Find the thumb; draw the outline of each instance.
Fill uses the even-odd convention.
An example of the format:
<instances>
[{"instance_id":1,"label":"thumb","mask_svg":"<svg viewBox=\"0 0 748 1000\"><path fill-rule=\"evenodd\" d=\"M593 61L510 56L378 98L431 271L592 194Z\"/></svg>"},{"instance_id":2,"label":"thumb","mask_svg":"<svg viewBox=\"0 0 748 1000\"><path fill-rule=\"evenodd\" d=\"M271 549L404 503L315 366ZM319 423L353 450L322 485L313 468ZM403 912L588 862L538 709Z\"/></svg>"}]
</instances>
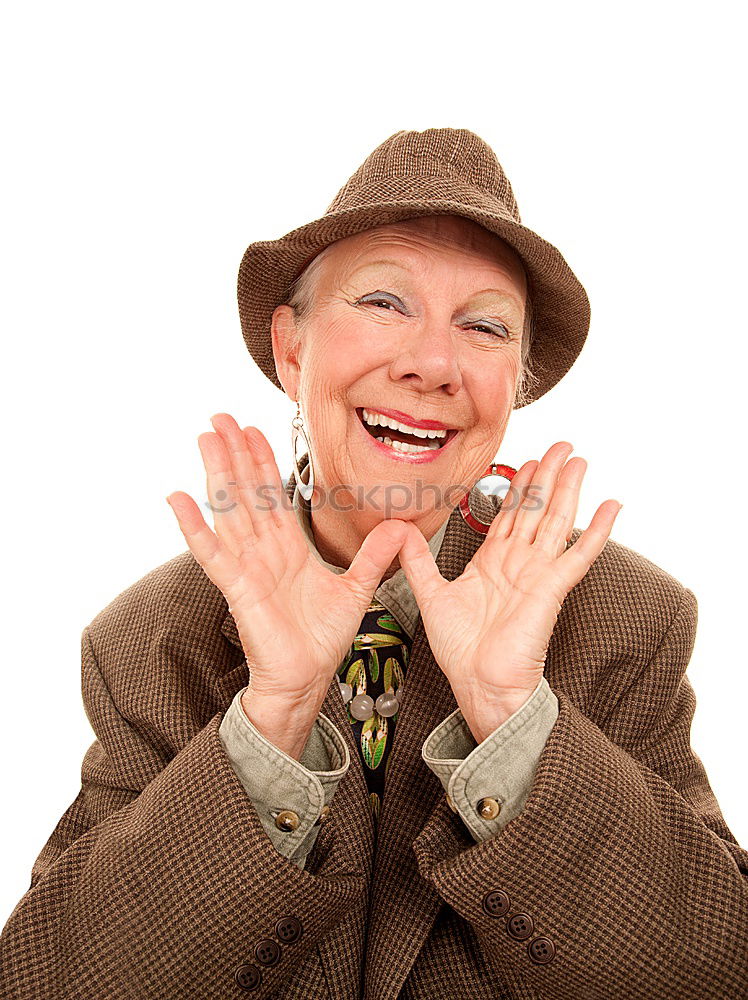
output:
<instances>
[{"instance_id":1,"label":"thumb","mask_svg":"<svg viewBox=\"0 0 748 1000\"><path fill-rule=\"evenodd\" d=\"M397 554L405 538L408 526L403 520L387 519L376 525L366 537L348 569L341 578L351 584L369 601L380 582L384 573L388 568Z\"/></svg>"},{"instance_id":2,"label":"thumb","mask_svg":"<svg viewBox=\"0 0 748 1000\"><path fill-rule=\"evenodd\" d=\"M400 563L404 571L418 604L423 607L429 600L434 593L445 581L437 566L426 539L416 525L409 522L407 535L399 555Z\"/></svg>"}]
</instances>

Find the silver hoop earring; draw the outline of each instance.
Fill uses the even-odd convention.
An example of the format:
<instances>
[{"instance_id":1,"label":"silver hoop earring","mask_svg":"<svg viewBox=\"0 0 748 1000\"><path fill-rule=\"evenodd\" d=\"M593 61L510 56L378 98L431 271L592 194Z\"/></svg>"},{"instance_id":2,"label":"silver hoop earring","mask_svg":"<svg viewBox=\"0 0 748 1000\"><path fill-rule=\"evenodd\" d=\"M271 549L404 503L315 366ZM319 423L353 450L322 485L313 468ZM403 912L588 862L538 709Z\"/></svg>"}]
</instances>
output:
<instances>
[{"instance_id":1,"label":"silver hoop earring","mask_svg":"<svg viewBox=\"0 0 748 1000\"><path fill-rule=\"evenodd\" d=\"M297 401L297 412L292 421L292 456L297 486L302 497L307 501L311 499L314 487L314 474L310 442L301 416L299 403ZM297 443L301 437L303 446L308 456L308 482L303 482L297 454Z\"/></svg>"}]
</instances>

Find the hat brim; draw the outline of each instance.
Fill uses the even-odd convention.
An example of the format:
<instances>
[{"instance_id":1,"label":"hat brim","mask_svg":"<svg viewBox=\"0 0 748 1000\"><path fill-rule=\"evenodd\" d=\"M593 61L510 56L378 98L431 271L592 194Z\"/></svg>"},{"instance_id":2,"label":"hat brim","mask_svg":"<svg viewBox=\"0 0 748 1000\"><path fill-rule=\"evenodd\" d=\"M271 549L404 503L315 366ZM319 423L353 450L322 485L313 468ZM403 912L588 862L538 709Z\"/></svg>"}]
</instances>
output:
<instances>
[{"instance_id":1,"label":"hat brim","mask_svg":"<svg viewBox=\"0 0 748 1000\"><path fill-rule=\"evenodd\" d=\"M276 308L287 301L291 286L309 261L331 243L370 229L416 217L441 214L462 216L476 222L508 243L521 258L528 276L534 316L534 333L528 360L537 381L522 406L538 399L553 387L573 365L586 340L590 321L590 304L585 290L559 251L536 233L502 211L493 212L465 203L464 196L453 199L445 198L443 190L437 202L414 198L372 202L328 214L304 225L276 240L252 243L244 252L238 275L238 300L242 333L249 352L262 371L278 388L282 389L275 366L271 335L271 317Z\"/></svg>"}]
</instances>

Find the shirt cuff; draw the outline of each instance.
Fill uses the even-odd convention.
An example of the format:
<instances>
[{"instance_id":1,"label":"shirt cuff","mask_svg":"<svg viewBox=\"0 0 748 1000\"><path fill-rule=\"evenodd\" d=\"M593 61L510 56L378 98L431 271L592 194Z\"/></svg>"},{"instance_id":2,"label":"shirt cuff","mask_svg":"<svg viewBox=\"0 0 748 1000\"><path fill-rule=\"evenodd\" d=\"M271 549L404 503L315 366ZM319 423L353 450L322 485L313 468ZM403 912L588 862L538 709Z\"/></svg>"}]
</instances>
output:
<instances>
[{"instance_id":1,"label":"shirt cuff","mask_svg":"<svg viewBox=\"0 0 748 1000\"><path fill-rule=\"evenodd\" d=\"M323 807L329 806L339 782L349 769L350 757L347 745L334 724L323 713L318 714L299 762L265 738L245 714L240 701L246 687L236 694L219 727L219 735L231 764L252 803L267 834L277 851L297 864L302 870L319 832ZM282 811L296 828L285 830L276 824L276 819Z\"/></svg>"},{"instance_id":2,"label":"shirt cuff","mask_svg":"<svg viewBox=\"0 0 748 1000\"><path fill-rule=\"evenodd\" d=\"M439 777L451 808L458 814L476 841L481 842L495 835L520 813L530 792L538 761L559 713L558 700L544 675L529 699L482 742L477 744L459 708L434 729L423 744L422 755L424 762ZM496 801L483 802L484 815L478 810L483 799ZM499 812L492 818L483 818L496 811L496 805Z\"/></svg>"}]
</instances>

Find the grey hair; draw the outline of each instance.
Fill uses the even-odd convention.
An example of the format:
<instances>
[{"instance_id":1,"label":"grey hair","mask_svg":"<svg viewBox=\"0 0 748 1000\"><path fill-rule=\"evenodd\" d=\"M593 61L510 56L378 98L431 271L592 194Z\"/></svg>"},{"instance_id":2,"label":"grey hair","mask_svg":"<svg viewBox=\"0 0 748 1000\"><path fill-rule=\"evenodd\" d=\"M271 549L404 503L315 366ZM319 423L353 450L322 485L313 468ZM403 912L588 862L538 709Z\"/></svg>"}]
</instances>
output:
<instances>
[{"instance_id":1,"label":"grey hair","mask_svg":"<svg viewBox=\"0 0 748 1000\"><path fill-rule=\"evenodd\" d=\"M293 310L295 319L295 334L293 347L298 347L302 339L304 328L309 320L313 306L314 296L323 262L334 244L330 244L319 253L301 272L290 287L286 302ZM526 298L521 348L521 369L517 384L514 407L524 406L531 401L533 388L540 382L531 369L529 360L530 350L535 334L534 314L529 277L525 271L528 293Z\"/></svg>"}]
</instances>

